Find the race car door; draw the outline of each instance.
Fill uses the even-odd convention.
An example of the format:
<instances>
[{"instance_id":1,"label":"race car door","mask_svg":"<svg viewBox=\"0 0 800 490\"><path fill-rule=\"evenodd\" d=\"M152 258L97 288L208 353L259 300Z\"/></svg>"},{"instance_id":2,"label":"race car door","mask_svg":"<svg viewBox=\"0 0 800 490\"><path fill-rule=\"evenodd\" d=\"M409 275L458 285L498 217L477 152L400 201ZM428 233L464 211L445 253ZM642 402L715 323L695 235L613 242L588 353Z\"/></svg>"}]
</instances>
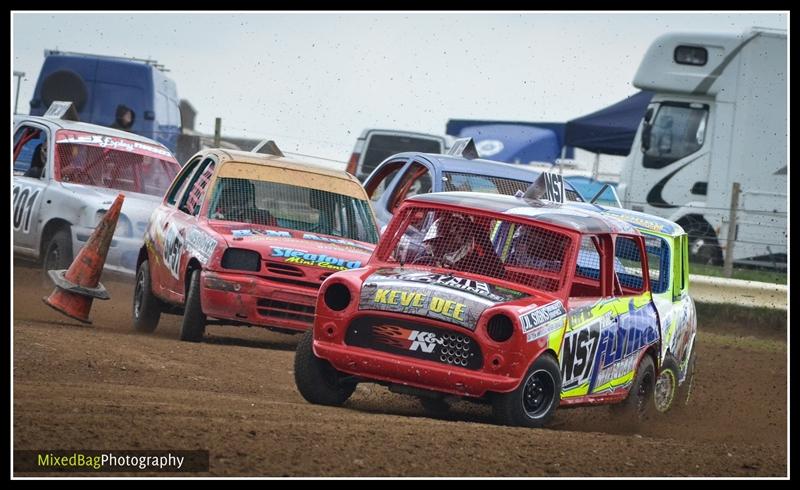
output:
<instances>
[{"instance_id":1,"label":"race car door","mask_svg":"<svg viewBox=\"0 0 800 490\"><path fill-rule=\"evenodd\" d=\"M12 223L14 231L14 250L35 257L38 256L40 228L39 214L46 187L52 175L53 141L46 126L30 122L24 122L18 126L14 135L13 158L13 212Z\"/></svg>"}]
</instances>

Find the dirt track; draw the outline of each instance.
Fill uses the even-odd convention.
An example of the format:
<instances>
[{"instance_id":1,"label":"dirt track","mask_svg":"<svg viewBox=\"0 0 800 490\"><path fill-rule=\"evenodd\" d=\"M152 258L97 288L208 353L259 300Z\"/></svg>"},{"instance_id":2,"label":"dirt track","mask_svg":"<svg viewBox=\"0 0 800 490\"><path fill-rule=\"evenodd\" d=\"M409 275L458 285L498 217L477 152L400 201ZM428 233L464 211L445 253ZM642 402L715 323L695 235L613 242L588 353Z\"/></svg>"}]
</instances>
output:
<instances>
[{"instance_id":1,"label":"dirt track","mask_svg":"<svg viewBox=\"0 0 800 490\"><path fill-rule=\"evenodd\" d=\"M787 476L786 346L785 329L768 324L753 331L758 337L742 337L743 325L730 332L700 327L696 387L690 407L661 417L637 434L617 425L605 407L559 410L551 428L542 430L492 426L489 408L461 401L446 419L428 419L414 398L396 394L376 385L361 385L343 409L308 405L295 389L292 372L293 350L300 337L238 327L209 327L205 343L193 344L178 341L179 317L165 316L153 335L136 334L130 325L131 285L107 282L112 301L96 301L91 316L95 324L88 327L53 312L40 299L49 292L34 270L16 266L14 285L14 449L209 449L212 476L425 476Z\"/></svg>"}]
</instances>

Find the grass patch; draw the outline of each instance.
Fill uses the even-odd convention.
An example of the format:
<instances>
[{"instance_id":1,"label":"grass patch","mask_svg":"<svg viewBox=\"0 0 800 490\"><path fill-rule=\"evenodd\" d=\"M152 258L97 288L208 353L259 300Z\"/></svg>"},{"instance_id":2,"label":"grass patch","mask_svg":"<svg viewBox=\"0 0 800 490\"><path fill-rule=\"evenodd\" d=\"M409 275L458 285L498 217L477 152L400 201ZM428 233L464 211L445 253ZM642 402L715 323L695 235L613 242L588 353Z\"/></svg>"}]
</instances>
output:
<instances>
[{"instance_id":1,"label":"grass patch","mask_svg":"<svg viewBox=\"0 0 800 490\"><path fill-rule=\"evenodd\" d=\"M781 284L787 284L788 273L774 270L756 269L734 268L732 278L735 279L748 280L768 283ZM696 264L692 263L689 267L690 273L694 274L719 277L725 277L723 273L723 267L701 264Z\"/></svg>"}]
</instances>

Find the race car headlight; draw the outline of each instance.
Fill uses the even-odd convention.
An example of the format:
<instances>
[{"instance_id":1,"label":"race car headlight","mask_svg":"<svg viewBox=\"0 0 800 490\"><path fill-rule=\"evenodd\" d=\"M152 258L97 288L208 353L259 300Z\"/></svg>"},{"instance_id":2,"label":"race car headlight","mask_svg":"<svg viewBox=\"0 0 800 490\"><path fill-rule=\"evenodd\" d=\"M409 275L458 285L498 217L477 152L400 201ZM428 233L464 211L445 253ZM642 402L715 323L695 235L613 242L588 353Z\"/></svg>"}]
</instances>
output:
<instances>
[{"instance_id":1,"label":"race car headlight","mask_svg":"<svg viewBox=\"0 0 800 490\"><path fill-rule=\"evenodd\" d=\"M487 333L490 339L496 342L505 342L512 337L514 329L513 321L506 315L501 313L491 317L487 323Z\"/></svg>"},{"instance_id":2,"label":"race car headlight","mask_svg":"<svg viewBox=\"0 0 800 490\"><path fill-rule=\"evenodd\" d=\"M251 250L236 248L228 248L223 254L221 263L222 267L228 269L252 271L256 272L260 270L261 257L259 253Z\"/></svg>"},{"instance_id":3,"label":"race car headlight","mask_svg":"<svg viewBox=\"0 0 800 490\"><path fill-rule=\"evenodd\" d=\"M344 284L336 283L327 288L324 294L324 302L327 307L334 311L343 311L350 303L352 298L349 289Z\"/></svg>"}]
</instances>

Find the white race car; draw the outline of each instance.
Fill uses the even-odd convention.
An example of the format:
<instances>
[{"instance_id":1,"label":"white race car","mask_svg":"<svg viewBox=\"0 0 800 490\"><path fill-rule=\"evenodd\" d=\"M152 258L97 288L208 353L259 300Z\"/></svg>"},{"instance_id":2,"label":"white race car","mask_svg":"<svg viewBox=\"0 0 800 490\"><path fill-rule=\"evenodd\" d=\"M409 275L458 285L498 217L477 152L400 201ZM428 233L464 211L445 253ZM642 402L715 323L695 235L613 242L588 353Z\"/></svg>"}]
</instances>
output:
<instances>
[{"instance_id":1,"label":"white race car","mask_svg":"<svg viewBox=\"0 0 800 490\"><path fill-rule=\"evenodd\" d=\"M180 169L180 165L168 149L155 141L135 134L100 126L51 117L15 116L13 148L13 208L14 252L16 256L41 261L45 270L67 269L117 195L124 192L125 199L105 265L105 270L132 276L135 272L137 256L142 245L144 232L151 214L160 203L167 188Z\"/></svg>"}]
</instances>

